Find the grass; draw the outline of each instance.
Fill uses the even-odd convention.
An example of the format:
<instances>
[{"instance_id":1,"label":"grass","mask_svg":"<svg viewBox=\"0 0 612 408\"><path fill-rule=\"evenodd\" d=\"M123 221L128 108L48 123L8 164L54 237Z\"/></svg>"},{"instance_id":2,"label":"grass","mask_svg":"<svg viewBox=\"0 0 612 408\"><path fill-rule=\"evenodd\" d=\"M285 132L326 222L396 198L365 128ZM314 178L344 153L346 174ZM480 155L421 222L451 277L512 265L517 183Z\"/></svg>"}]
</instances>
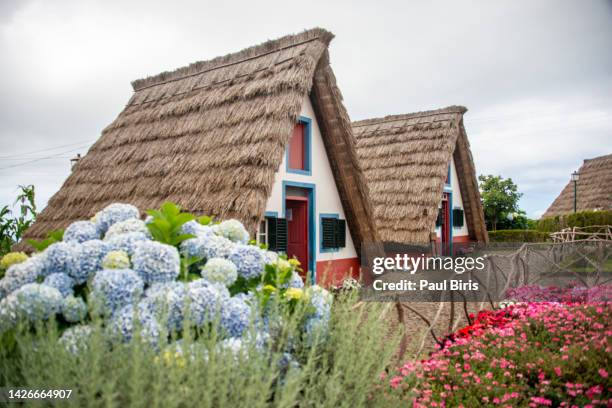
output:
<instances>
[{"instance_id":1,"label":"grass","mask_svg":"<svg viewBox=\"0 0 612 408\"><path fill-rule=\"evenodd\" d=\"M11 387L47 389L73 389L72 399L61 402L67 406L202 407L338 407L397 406L398 400L380 398L375 388L379 374L392 365L400 335L389 335L388 320L379 317L389 305L372 303L356 309L356 293L336 297L328 335L319 338L312 347L299 334L299 310L291 318L278 314L274 318L285 322L269 346L258 348L256 342L249 342L241 354L218 348L219 340L214 328L199 332L185 331L181 354L174 348L154 348L137 337L128 343L114 343L109 340L100 324L96 323L85 350L75 354L69 352L58 340L61 330L56 322L41 323L35 329L17 330L14 334L14 347L6 347L6 340L0 352L0 387ZM294 363L286 364L286 349L291 349L295 359Z\"/></svg>"}]
</instances>

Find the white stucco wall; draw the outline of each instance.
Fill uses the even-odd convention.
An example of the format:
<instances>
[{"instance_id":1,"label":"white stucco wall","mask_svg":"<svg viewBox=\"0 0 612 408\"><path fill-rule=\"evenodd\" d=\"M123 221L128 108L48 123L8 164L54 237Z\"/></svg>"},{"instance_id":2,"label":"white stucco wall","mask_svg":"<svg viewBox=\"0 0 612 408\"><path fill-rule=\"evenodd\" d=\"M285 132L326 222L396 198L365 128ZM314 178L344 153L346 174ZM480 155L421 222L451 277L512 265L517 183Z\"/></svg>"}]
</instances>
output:
<instances>
[{"instance_id":1,"label":"white stucco wall","mask_svg":"<svg viewBox=\"0 0 612 408\"><path fill-rule=\"evenodd\" d=\"M286 172L286 155L283 156L283 160L275 176L275 181L266 206L266 211L277 212L280 217L284 217L283 211L282 181L290 181L316 184L315 205L315 220L316 230L315 241L317 250L316 257L316 262L357 257L352 238L347 223L346 240L346 247L340 249L336 252L322 252L320 247L321 227L319 220L319 214L324 213L338 214L340 219L346 219L329 162L315 115L308 95L304 101L300 116L306 117L312 120L312 137L311 142L312 168L311 175L294 174Z\"/></svg>"},{"instance_id":2,"label":"white stucco wall","mask_svg":"<svg viewBox=\"0 0 612 408\"><path fill-rule=\"evenodd\" d=\"M462 198L459 185L459 182L454 162L454 160L451 160L451 178L452 200L452 208L459 208L464 209L463 204ZM452 232L453 238L461 236L465 236L469 235L467 224L464 212L464 220L463 227L459 228L454 227ZM436 231L439 238L441 234L441 227L437 227ZM445 191L448 191L448 186L445 186Z\"/></svg>"}]
</instances>

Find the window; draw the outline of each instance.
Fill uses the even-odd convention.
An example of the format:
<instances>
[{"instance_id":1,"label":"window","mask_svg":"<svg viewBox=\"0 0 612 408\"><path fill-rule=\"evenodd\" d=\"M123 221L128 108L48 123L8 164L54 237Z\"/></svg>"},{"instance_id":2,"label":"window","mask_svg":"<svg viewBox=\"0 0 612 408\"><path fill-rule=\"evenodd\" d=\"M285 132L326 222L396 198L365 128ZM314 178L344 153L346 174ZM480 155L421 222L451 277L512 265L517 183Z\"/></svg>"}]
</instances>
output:
<instances>
[{"instance_id":1,"label":"window","mask_svg":"<svg viewBox=\"0 0 612 408\"><path fill-rule=\"evenodd\" d=\"M456 228L460 228L464 226L464 210L460 208L457 208L453 209L453 227Z\"/></svg>"},{"instance_id":2,"label":"window","mask_svg":"<svg viewBox=\"0 0 612 408\"><path fill-rule=\"evenodd\" d=\"M321 234L321 252L332 252L337 250L346 246L346 224L345 220L339 218L338 214L320 214Z\"/></svg>"},{"instance_id":3,"label":"window","mask_svg":"<svg viewBox=\"0 0 612 408\"><path fill-rule=\"evenodd\" d=\"M258 229L257 236L257 243L260 244L264 244L268 245L268 219L266 218L262 221L261 221Z\"/></svg>"},{"instance_id":4,"label":"window","mask_svg":"<svg viewBox=\"0 0 612 408\"><path fill-rule=\"evenodd\" d=\"M311 120L302 116L299 121L295 126L291 137L288 144L286 158L287 166L287 171L291 173L305 174L311 175Z\"/></svg>"}]
</instances>

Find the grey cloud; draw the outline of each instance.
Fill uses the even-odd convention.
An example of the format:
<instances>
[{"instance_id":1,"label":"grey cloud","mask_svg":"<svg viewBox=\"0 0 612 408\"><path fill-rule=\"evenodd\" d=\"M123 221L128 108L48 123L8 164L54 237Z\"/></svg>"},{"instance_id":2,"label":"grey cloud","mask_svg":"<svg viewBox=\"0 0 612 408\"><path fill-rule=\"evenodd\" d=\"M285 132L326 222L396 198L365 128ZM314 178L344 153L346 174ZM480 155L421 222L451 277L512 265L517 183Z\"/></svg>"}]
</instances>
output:
<instances>
[{"instance_id":1,"label":"grey cloud","mask_svg":"<svg viewBox=\"0 0 612 408\"><path fill-rule=\"evenodd\" d=\"M231 2L193 1L182 3L180 7L168 7L166 1L53 1L0 1L0 51L4 58L0 70L0 139L3 156L96 139L102 130L120 111L131 94L130 80L241 49L252 44L319 25L337 34L331 48L331 61L351 117L355 119L424 110L459 103L469 108L465 121L479 173L491 173L513 178L525 194L521 205L533 216L547 207L583 159L612 152L612 3L608 1L578 2L567 0L497 2L483 1L449 2L377 2L367 1L309 2L309 8L284 2ZM36 183L41 206L57 190L68 173L70 152L16 168L5 168L21 161L0 159L0 203L10 202L17 184ZM70 150L66 148L18 157L24 161Z\"/></svg>"}]
</instances>

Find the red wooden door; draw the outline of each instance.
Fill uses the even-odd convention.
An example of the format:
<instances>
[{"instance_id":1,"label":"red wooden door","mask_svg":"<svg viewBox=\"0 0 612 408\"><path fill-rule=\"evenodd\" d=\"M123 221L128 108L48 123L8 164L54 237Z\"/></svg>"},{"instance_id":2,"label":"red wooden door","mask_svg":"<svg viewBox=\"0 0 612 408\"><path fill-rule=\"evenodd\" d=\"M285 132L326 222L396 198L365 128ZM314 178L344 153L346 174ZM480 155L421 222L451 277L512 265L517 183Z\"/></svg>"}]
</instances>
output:
<instances>
[{"instance_id":1,"label":"red wooden door","mask_svg":"<svg viewBox=\"0 0 612 408\"><path fill-rule=\"evenodd\" d=\"M289 258L295 257L300 261L302 269L306 272L308 268L309 255L308 250L308 199L304 197L286 198L286 214L288 229L288 237L287 254Z\"/></svg>"},{"instance_id":2,"label":"red wooden door","mask_svg":"<svg viewBox=\"0 0 612 408\"><path fill-rule=\"evenodd\" d=\"M441 253L445 255L450 255L450 217L449 196L447 193L443 193L442 206L443 222L441 228Z\"/></svg>"}]
</instances>

